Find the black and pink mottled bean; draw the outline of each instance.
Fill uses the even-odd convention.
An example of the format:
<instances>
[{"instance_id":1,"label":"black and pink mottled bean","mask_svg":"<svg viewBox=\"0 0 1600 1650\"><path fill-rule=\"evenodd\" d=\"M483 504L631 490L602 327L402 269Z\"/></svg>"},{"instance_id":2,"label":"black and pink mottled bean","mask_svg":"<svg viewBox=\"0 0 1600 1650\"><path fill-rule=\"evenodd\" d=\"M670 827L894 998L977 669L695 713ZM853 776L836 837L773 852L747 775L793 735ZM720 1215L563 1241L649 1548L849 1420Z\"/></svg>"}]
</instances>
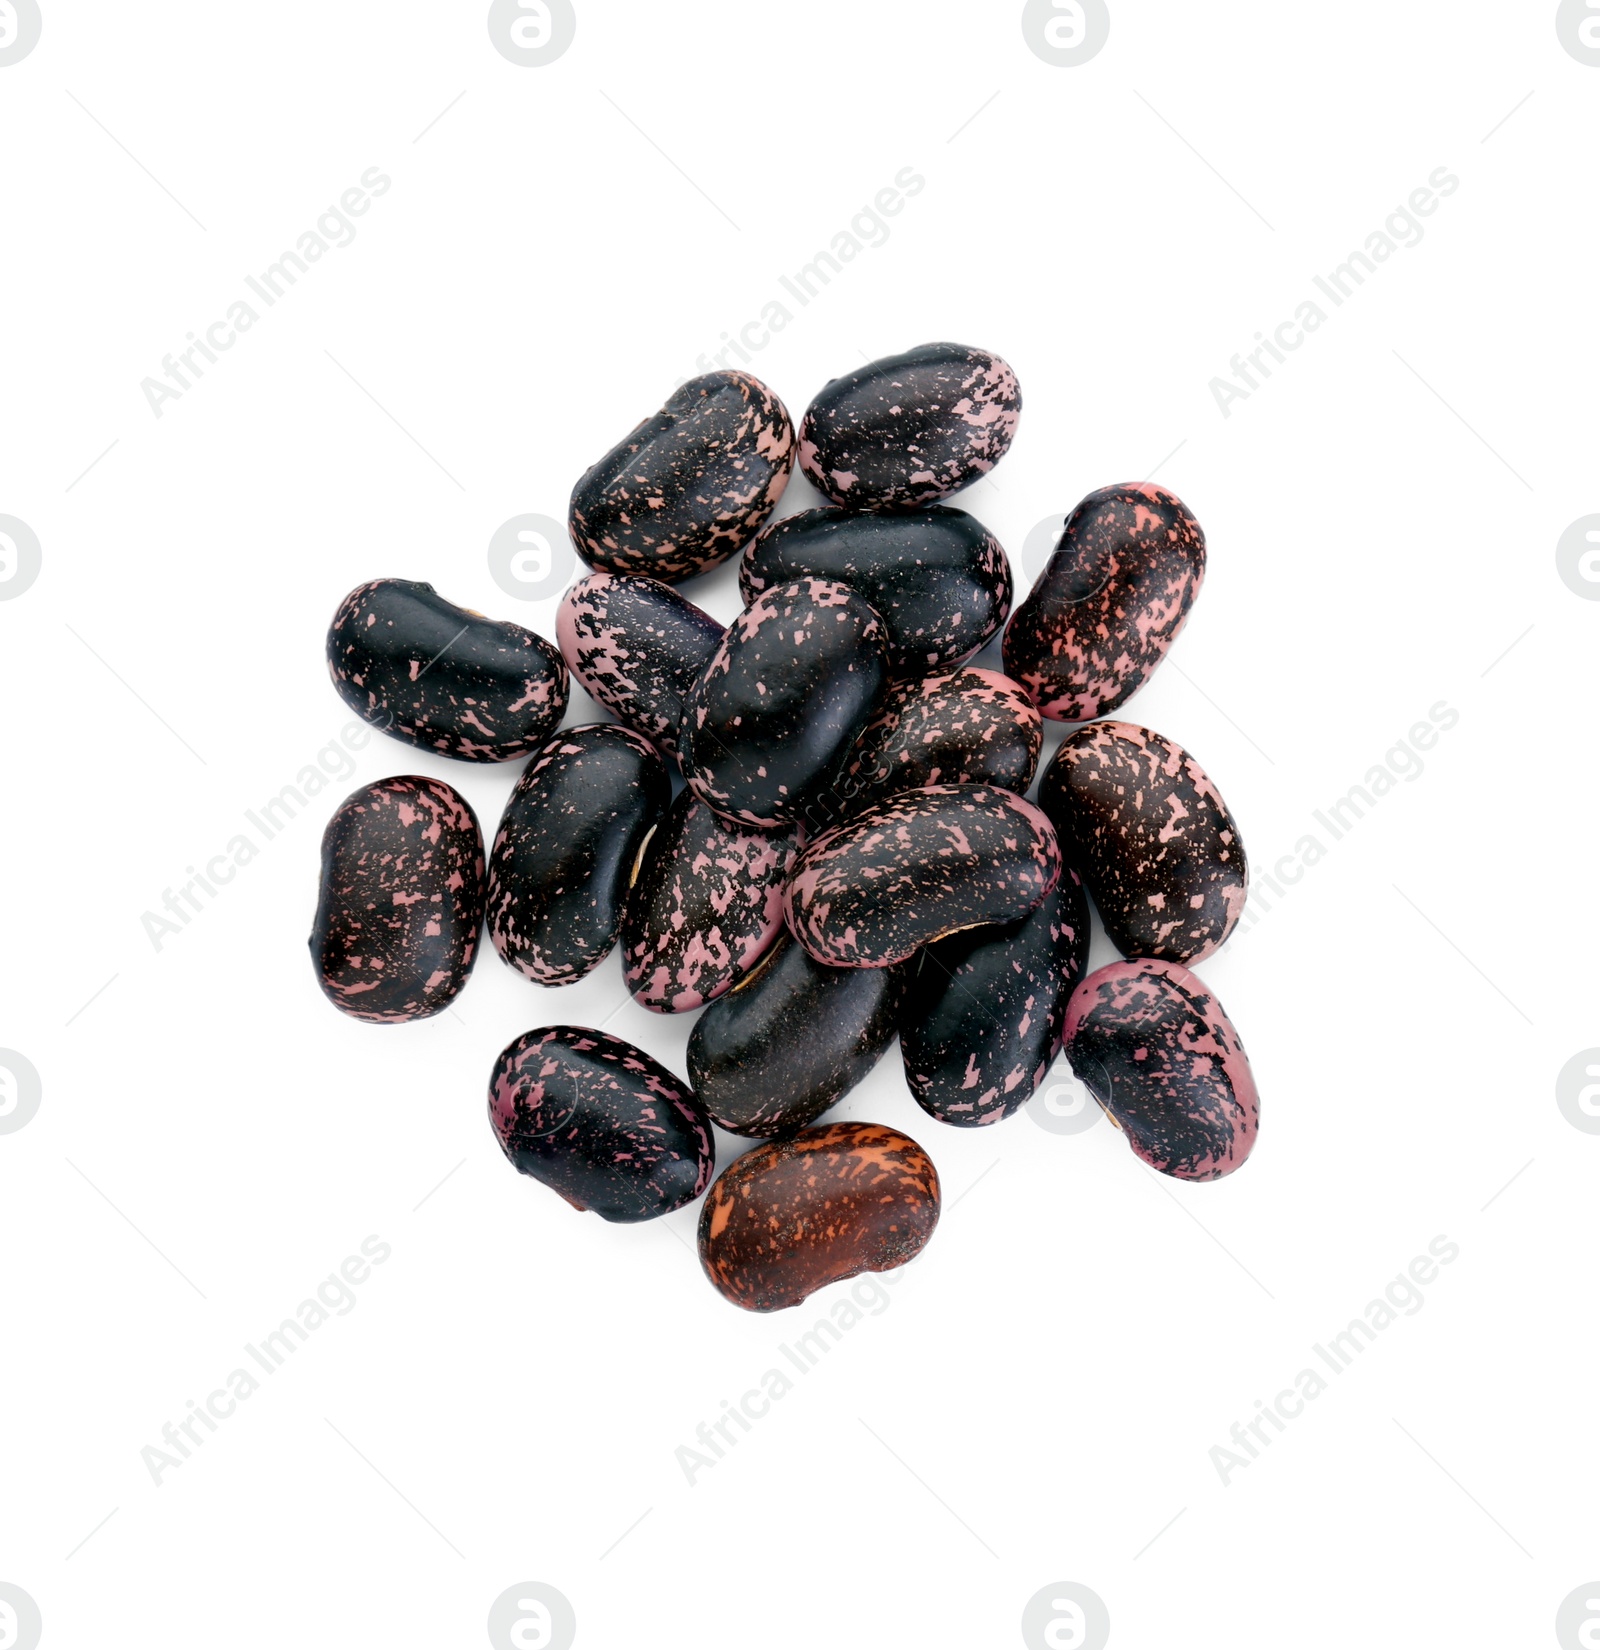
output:
<instances>
[{"instance_id":1,"label":"black and pink mottled bean","mask_svg":"<svg viewBox=\"0 0 1600 1650\"><path fill-rule=\"evenodd\" d=\"M1008 678L996 672L968 667L953 673L902 684L891 690L878 716L862 735L839 789L847 811L854 811L891 795L938 784L988 783L1023 795L1032 781L1042 745L1042 720L1024 692Z\"/></svg>"},{"instance_id":2,"label":"black and pink mottled bean","mask_svg":"<svg viewBox=\"0 0 1600 1650\"><path fill-rule=\"evenodd\" d=\"M688 1072L696 1093L717 1126L739 1135L764 1138L788 1135L816 1120L869 1074L895 1036L911 964L887 969L839 969L819 964L787 934L750 974L697 1020L687 1050Z\"/></svg>"},{"instance_id":3,"label":"black and pink mottled bean","mask_svg":"<svg viewBox=\"0 0 1600 1650\"><path fill-rule=\"evenodd\" d=\"M377 1023L403 1023L428 1017L446 1009L465 984L477 954L485 907L484 848L478 822L470 806L452 787L433 778L406 776L377 781L348 796L330 821L323 836L321 890L310 945L321 988L333 1004L356 1019Z\"/></svg>"},{"instance_id":4,"label":"black and pink mottled bean","mask_svg":"<svg viewBox=\"0 0 1600 1650\"><path fill-rule=\"evenodd\" d=\"M1246 858L1234 818L1208 775L1181 745L1147 728L1106 720L1082 727L1062 744L1040 784L1039 805L1055 826L1066 862L1080 870L1110 938L1124 956L1192 963L1211 955L1228 937L1242 913L1249 889Z\"/></svg>"},{"instance_id":5,"label":"black and pink mottled bean","mask_svg":"<svg viewBox=\"0 0 1600 1650\"><path fill-rule=\"evenodd\" d=\"M621 933L624 972L637 1002L659 1013L691 1011L723 995L764 955L783 927L782 890L795 856L797 839L794 831L765 833L725 820L686 788L673 804L665 822L650 840L625 911Z\"/></svg>"},{"instance_id":6,"label":"black and pink mottled bean","mask_svg":"<svg viewBox=\"0 0 1600 1650\"><path fill-rule=\"evenodd\" d=\"M548 743L523 774L507 803L489 860L488 924L491 939L501 959L539 985L573 984L596 968L616 943L628 894L643 848L666 814L671 788L662 759L642 736L610 723L567 728Z\"/></svg>"},{"instance_id":7,"label":"black and pink mottled bean","mask_svg":"<svg viewBox=\"0 0 1600 1650\"><path fill-rule=\"evenodd\" d=\"M643 1222L687 1205L708 1186L714 1166L714 1146L704 1109L681 1081L642 1050L602 1032L568 1025L533 1030L511 1043L498 1058L489 1086L489 1117L506 1156L518 1170L550 1187L576 1208L618 1223Z\"/></svg>"},{"instance_id":8,"label":"black and pink mottled bean","mask_svg":"<svg viewBox=\"0 0 1600 1650\"><path fill-rule=\"evenodd\" d=\"M1179 498L1157 485L1143 483L1108 487L1086 497L1068 517L1061 542L1033 590L1013 616L1002 644L1006 671L1027 689L1045 717L1063 721L1085 721L1113 712L1144 685L1182 629L1204 580L1207 542L1198 522Z\"/></svg>"},{"instance_id":9,"label":"black and pink mottled bean","mask_svg":"<svg viewBox=\"0 0 1600 1650\"><path fill-rule=\"evenodd\" d=\"M1036 907L1055 886L1062 866L1053 826L1035 806L1006 790L982 786L937 786L892 797L810 842L800 854L784 897L789 928L817 961L836 967L881 968L904 960L923 946L972 926L1016 921Z\"/></svg>"},{"instance_id":10,"label":"black and pink mottled bean","mask_svg":"<svg viewBox=\"0 0 1600 1650\"><path fill-rule=\"evenodd\" d=\"M681 734L681 758L691 788L717 811L738 822L769 829L803 817L809 800L831 789L861 732L876 713L888 683L883 625L869 604L843 584L803 579L762 593L732 624L692 691Z\"/></svg>"},{"instance_id":11,"label":"black and pink mottled bean","mask_svg":"<svg viewBox=\"0 0 1600 1650\"><path fill-rule=\"evenodd\" d=\"M1083 975L1089 948L1089 909L1078 877L1064 869L1057 886L1020 922L960 932L925 949L905 1007L901 1043L907 1084L921 1108L937 1120L963 1127L984 1126L1010 1117L1032 1096L1059 1052L1069 997Z\"/></svg>"},{"instance_id":12,"label":"black and pink mottled bean","mask_svg":"<svg viewBox=\"0 0 1600 1650\"><path fill-rule=\"evenodd\" d=\"M563 720L568 698L568 672L560 654L546 639L518 625L495 621L446 601L429 584L386 578L360 586L342 601L327 635L326 656L336 691L355 713L379 729L423 749L465 761L504 762L537 750Z\"/></svg>"},{"instance_id":13,"label":"black and pink mottled bean","mask_svg":"<svg viewBox=\"0 0 1600 1650\"><path fill-rule=\"evenodd\" d=\"M836 581L858 591L885 623L891 671L902 678L963 663L997 635L1010 610L1013 578L1004 549L983 524L962 510L945 507L893 513L871 513L824 506L773 522L747 547L740 565L740 589L747 604L765 589L806 576Z\"/></svg>"},{"instance_id":14,"label":"black and pink mottled bean","mask_svg":"<svg viewBox=\"0 0 1600 1650\"><path fill-rule=\"evenodd\" d=\"M784 492L793 466L795 442L791 420L781 401L760 381L742 372L722 370L689 381L581 478L572 493L569 526L578 553L594 568L621 574L642 574L673 583L714 567L739 551L762 526Z\"/></svg>"},{"instance_id":15,"label":"black and pink mottled bean","mask_svg":"<svg viewBox=\"0 0 1600 1650\"><path fill-rule=\"evenodd\" d=\"M1204 982L1179 963L1140 959L1111 964L1084 979L1069 1000L1064 1048L1074 1071L1125 1134L1136 1156L1160 1172L1189 1181L1213 1181L1236 1170L1249 1157L1258 1133L1259 1103L1253 1073L1236 1029Z\"/></svg>"},{"instance_id":16,"label":"black and pink mottled bean","mask_svg":"<svg viewBox=\"0 0 1600 1650\"><path fill-rule=\"evenodd\" d=\"M870 363L828 383L811 404L802 423L799 460L807 479L832 502L853 509L898 509L934 503L976 481L995 466L1008 450L1019 422L1022 400L1016 376L1004 360L990 352L940 341Z\"/></svg>"},{"instance_id":17,"label":"black and pink mottled bean","mask_svg":"<svg viewBox=\"0 0 1600 1650\"><path fill-rule=\"evenodd\" d=\"M561 652L574 677L593 699L669 756L677 757L679 731L690 691L724 633L724 627L669 586L655 579L596 572L579 581L566 593L557 612L556 630Z\"/></svg>"}]
</instances>

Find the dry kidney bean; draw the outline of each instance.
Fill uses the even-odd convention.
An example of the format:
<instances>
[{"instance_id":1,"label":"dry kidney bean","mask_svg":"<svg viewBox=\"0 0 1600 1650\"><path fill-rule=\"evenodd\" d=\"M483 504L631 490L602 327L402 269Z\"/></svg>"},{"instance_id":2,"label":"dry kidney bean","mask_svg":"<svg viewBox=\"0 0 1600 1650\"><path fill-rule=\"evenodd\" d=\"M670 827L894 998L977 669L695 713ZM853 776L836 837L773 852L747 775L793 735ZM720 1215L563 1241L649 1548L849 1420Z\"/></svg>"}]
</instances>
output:
<instances>
[{"instance_id":1,"label":"dry kidney bean","mask_svg":"<svg viewBox=\"0 0 1600 1650\"><path fill-rule=\"evenodd\" d=\"M1253 1074L1237 1032L1206 984L1178 963L1139 959L1112 964L1085 978L1069 1000L1064 1048L1074 1071L1125 1134L1135 1154L1160 1172L1185 1180L1210 1181L1233 1172L1249 1157L1258 1133L1259 1105Z\"/></svg>"},{"instance_id":2,"label":"dry kidney bean","mask_svg":"<svg viewBox=\"0 0 1600 1650\"><path fill-rule=\"evenodd\" d=\"M724 633L724 627L669 586L655 579L596 572L577 582L562 599L555 627L561 652L574 677L594 700L669 756L677 756L679 731L690 691Z\"/></svg>"},{"instance_id":3,"label":"dry kidney bean","mask_svg":"<svg viewBox=\"0 0 1600 1650\"><path fill-rule=\"evenodd\" d=\"M637 1002L657 1012L686 1012L719 998L764 955L783 927L782 891L796 851L795 833L761 832L725 820L685 788L648 845L622 922L621 939L625 974Z\"/></svg>"},{"instance_id":4,"label":"dry kidney bean","mask_svg":"<svg viewBox=\"0 0 1600 1650\"><path fill-rule=\"evenodd\" d=\"M687 1060L691 1082L715 1124L733 1133L760 1138L787 1135L813 1122L869 1073L895 1036L911 964L895 969L837 969L818 963L793 939L785 935L756 969L698 1019L688 1045Z\"/></svg>"},{"instance_id":5,"label":"dry kidney bean","mask_svg":"<svg viewBox=\"0 0 1600 1650\"><path fill-rule=\"evenodd\" d=\"M1041 782L1038 804L1055 825L1066 861L1080 870L1111 940L1124 955L1189 963L1210 956L1234 929L1246 901L1248 873L1239 831L1224 801L1202 768L1184 748L1150 729L1105 720L1085 726L1063 743Z\"/></svg>"},{"instance_id":6,"label":"dry kidney bean","mask_svg":"<svg viewBox=\"0 0 1600 1650\"><path fill-rule=\"evenodd\" d=\"M705 1112L691 1092L656 1060L622 1039L582 1027L558 1026L530 1031L503 1050L490 1079L489 1116L505 1154L517 1169L556 1190L573 1207L621 1224L643 1221L685 1206L706 1188L714 1166L714 1150Z\"/></svg>"},{"instance_id":7,"label":"dry kidney bean","mask_svg":"<svg viewBox=\"0 0 1600 1650\"><path fill-rule=\"evenodd\" d=\"M784 404L764 385L748 374L723 370L688 381L580 479L572 495L569 526L577 551L592 567L615 573L640 573L673 583L710 569L739 551L767 519L786 487L794 459L794 431Z\"/></svg>"},{"instance_id":8,"label":"dry kidney bean","mask_svg":"<svg viewBox=\"0 0 1600 1650\"><path fill-rule=\"evenodd\" d=\"M671 789L662 759L643 737L615 725L595 724L567 729L551 740L525 771L509 799L490 855L488 910L489 935L502 960L542 986L566 985L581 979L599 965L616 943L626 900L647 840L666 814Z\"/></svg>"},{"instance_id":9,"label":"dry kidney bean","mask_svg":"<svg viewBox=\"0 0 1600 1650\"><path fill-rule=\"evenodd\" d=\"M326 655L335 687L348 706L370 724L418 747L465 761L502 762L537 751L561 721L568 701L568 672L560 654L545 638L514 624L498 622L444 600L427 584L387 578L357 587L340 605L327 636Z\"/></svg>"},{"instance_id":10,"label":"dry kidney bean","mask_svg":"<svg viewBox=\"0 0 1600 1650\"><path fill-rule=\"evenodd\" d=\"M877 968L905 960L922 946L974 925L1015 921L1034 908L1055 885L1062 865L1054 830L1039 809L1008 791L985 786L939 786L906 793L878 804L807 844L798 859L785 896L789 927L814 958L831 966Z\"/></svg>"},{"instance_id":11,"label":"dry kidney bean","mask_svg":"<svg viewBox=\"0 0 1600 1650\"><path fill-rule=\"evenodd\" d=\"M450 785L426 777L397 777L366 786L345 800L328 824L323 837L321 892L310 945L323 991L336 1006L357 1019L381 1023L401 1023L428 1017L446 1009L465 984L477 953L485 908L484 843L472 808Z\"/></svg>"},{"instance_id":12,"label":"dry kidney bean","mask_svg":"<svg viewBox=\"0 0 1600 1650\"><path fill-rule=\"evenodd\" d=\"M810 578L764 591L732 625L693 689L683 726L681 754L689 785L710 805L731 819L760 827L775 827L803 817L808 801L833 786L857 738L879 707L887 682L883 626L871 606L843 585Z\"/></svg>"},{"instance_id":13,"label":"dry kidney bean","mask_svg":"<svg viewBox=\"0 0 1600 1650\"><path fill-rule=\"evenodd\" d=\"M740 588L747 605L766 589L807 575L844 584L862 596L884 621L891 670L897 677L916 676L964 662L997 634L1011 608L1012 580L1008 560L998 540L974 517L958 509L939 507L900 513L867 513L831 508L814 509L771 524L746 548L740 567Z\"/></svg>"},{"instance_id":14,"label":"dry kidney bean","mask_svg":"<svg viewBox=\"0 0 1600 1650\"><path fill-rule=\"evenodd\" d=\"M1089 946L1088 905L1076 874L1066 869L1053 891L1019 922L966 930L925 948L904 1010L901 1041L906 1080L917 1103L933 1118L962 1127L976 1127L1008 1118L1032 1096L1059 1051L1069 996L1084 972Z\"/></svg>"},{"instance_id":15,"label":"dry kidney bean","mask_svg":"<svg viewBox=\"0 0 1600 1650\"><path fill-rule=\"evenodd\" d=\"M767 1312L794 1306L825 1285L869 1271L887 1271L905 1264L923 1249L937 1223L940 1206L939 1178L932 1162L917 1143L895 1129L868 1123L842 1122L806 1130L790 1140L771 1142L738 1159L714 1183L701 1212L699 1252L707 1276L726 1299L750 1311Z\"/></svg>"},{"instance_id":16,"label":"dry kidney bean","mask_svg":"<svg viewBox=\"0 0 1600 1650\"><path fill-rule=\"evenodd\" d=\"M810 404L800 432L799 461L808 480L833 503L855 509L896 509L936 502L979 479L1005 456L1016 430L1023 401L1015 374L1003 359L987 351L940 341L870 363L828 383Z\"/></svg>"},{"instance_id":17,"label":"dry kidney bean","mask_svg":"<svg viewBox=\"0 0 1600 1650\"><path fill-rule=\"evenodd\" d=\"M1068 517L1061 542L1031 593L1013 615L1002 644L1006 671L1029 691L1045 718L1084 722L1117 709L1147 681L1182 628L1203 581L1207 546L1199 524L1181 500L1157 485L1143 483L1105 488L1086 497Z\"/></svg>"}]
</instances>

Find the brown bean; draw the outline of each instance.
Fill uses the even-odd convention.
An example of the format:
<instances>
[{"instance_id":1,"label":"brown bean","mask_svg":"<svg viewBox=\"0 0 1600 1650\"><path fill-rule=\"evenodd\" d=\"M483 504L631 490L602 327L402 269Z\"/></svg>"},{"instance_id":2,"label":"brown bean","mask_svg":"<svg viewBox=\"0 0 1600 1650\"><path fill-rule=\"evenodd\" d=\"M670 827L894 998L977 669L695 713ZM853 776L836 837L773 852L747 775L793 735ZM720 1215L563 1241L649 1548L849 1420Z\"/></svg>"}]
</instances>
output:
<instances>
[{"instance_id":1,"label":"brown bean","mask_svg":"<svg viewBox=\"0 0 1600 1650\"><path fill-rule=\"evenodd\" d=\"M870 1123L841 1122L808 1129L789 1140L768 1143L735 1161L715 1182L703 1206L699 1230L700 1261L714 1286L731 1302L750 1311L769 1312L796 1306L823 1286L869 1271L891 1271L915 1257L927 1242L939 1218L940 1188L936 1169L920 1145L896 1129Z\"/></svg>"}]
</instances>

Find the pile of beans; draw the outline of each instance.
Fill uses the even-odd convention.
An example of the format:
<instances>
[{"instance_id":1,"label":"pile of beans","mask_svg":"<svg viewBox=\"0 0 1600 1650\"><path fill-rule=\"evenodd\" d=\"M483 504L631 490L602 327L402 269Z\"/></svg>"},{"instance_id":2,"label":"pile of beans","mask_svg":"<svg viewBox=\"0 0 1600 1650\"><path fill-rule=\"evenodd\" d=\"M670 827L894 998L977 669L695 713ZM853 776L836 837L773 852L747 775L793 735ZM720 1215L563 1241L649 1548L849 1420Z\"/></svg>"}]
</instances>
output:
<instances>
[{"instance_id":1,"label":"pile of beans","mask_svg":"<svg viewBox=\"0 0 1600 1650\"><path fill-rule=\"evenodd\" d=\"M825 386L796 430L778 397L746 373L719 371L689 382L580 478L571 498L570 535L591 571L562 598L557 642L449 604L427 585L386 578L358 588L338 608L326 644L334 685L353 711L399 740L465 762L527 760L488 854L471 806L447 783L415 775L381 780L345 799L327 828L312 952L323 991L347 1015L397 1024L440 1013L466 985L485 929L501 961L543 987L582 980L617 946L636 1001L659 1014L702 1011L687 1048L688 1082L624 1039L575 1025L540 1026L501 1052L489 1082L489 1117L507 1159L574 1205L616 1222L647 1221L705 1197L698 1233L703 1270L728 1301L757 1312L793 1306L826 1283L903 1264L924 1247L940 1214L939 1175L922 1146L891 1126L821 1120L899 1037L909 1091L932 1120L970 1129L1013 1117L1061 1051L1144 1163L1182 1180L1211 1181L1240 1167L1257 1137L1258 1097L1238 1033L1191 967L1226 940L1247 898L1247 863L1232 814L1196 759L1156 731L1108 718L1146 682L1185 623L1206 571L1205 535L1180 499L1152 484L1108 486L1078 504L1048 565L1016 612L1007 554L978 520L942 502L995 467L1011 444L1022 406L1016 375L993 353L936 343L861 368ZM737 555L744 610L726 630L673 587ZM796 464L829 503L767 525ZM1091 899L1123 960L1085 977ZM570 673L616 721L564 728ZM713 1126L762 1142L716 1178ZM1042 747L1042 718L1076 724L1027 801ZM1004 674L966 664L1003 629Z\"/></svg>"}]
</instances>

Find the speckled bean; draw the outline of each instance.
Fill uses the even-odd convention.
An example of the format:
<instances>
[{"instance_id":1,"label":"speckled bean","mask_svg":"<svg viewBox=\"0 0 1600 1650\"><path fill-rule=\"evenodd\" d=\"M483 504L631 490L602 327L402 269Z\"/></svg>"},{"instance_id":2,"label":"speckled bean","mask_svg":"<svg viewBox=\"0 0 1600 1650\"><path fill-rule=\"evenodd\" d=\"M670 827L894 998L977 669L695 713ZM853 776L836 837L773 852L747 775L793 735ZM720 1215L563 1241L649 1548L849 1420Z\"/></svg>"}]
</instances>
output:
<instances>
[{"instance_id":1,"label":"speckled bean","mask_svg":"<svg viewBox=\"0 0 1600 1650\"><path fill-rule=\"evenodd\" d=\"M690 690L724 635L724 627L669 586L655 579L596 572L579 581L565 595L557 612L556 631L561 652L574 677L595 701L671 757L677 756L679 731Z\"/></svg>"},{"instance_id":2,"label":"speckled bean","mask_svg":"<svg viewBox=\"0 0 1600 1650\"><path fill-rule=\"evenodd\" d=\"M970 667L945 675L899 685L890 691L879 714L861 736L838 790L844 814L892 795L937 784L984 783L1023 794L1032 782L1042 743L1042 719L1018 685L998 673Z\"/></svg>"},{"instance_id":3,"label":"speckled bean","mask_svg":"<svg viewBox=\"0 0 1600 1650\"><path fill-rule=\"evenodd\" d=\"M1198 522L1178 497L1152 483L1108 487L1086 497L1068 517L1061 542L1030 594L1013 615L1002 644L1006 672L1026 688L1046 718L1084 722L1117 709L1146 683L1183 627L1206 574L1206 541Z\"/></svg>"},{"instance_id":4,"label":"speckled bean","mask_svg":"<svg viewBox=\"0 0 1600 1650\"><path fill-rule=\"evenodd\" d=\"M895 1129L870 1123L842 1122L807 1130L790 1140L768 1143L737 1160L715 1181L703 1207L699 1227L700 1259L708 1277L725 1299L749 1311L770 1312L793 1307L827 1284L904 1265L922 1250L936 1226L940 1208L939 1178L932 1162L917 1143Z\"/></svg>"},{"instance_id":5,"label":"speckled bean","mask_svg":"<svg viewBox=\"0 0 1600 1650\"><path fill-rule=\"evenodd\" d=\"M782 890L797 850L794 831L765 833L727 821L685 788L648 844L623 920L621 938L625 975L637 1002L657 1012L687 1012L719 998L764 955L783 927Z\"/></svg>"},{"instance_id":6,"label":"speckled bean","mask_svg":"<svg viewBox=\"0 0 1600 1650\"><path fill-rule=\"evenodd\" d=\"M671 790L662 759L642 736L609 723L567 728L548 743L522 775L507 804L490 856L488 918L491 939L501 959L539 985L573 984L597 967L616 943L627 895L647 840L666 815Z\"/></svg>"},{"instance_id":7,"label":"speckled bean","mask_svg":"<svg viewBox=\"0 0 1600 1650\"><path fill-rule=\"evenodd\" d=\"M703 800L731 819L767 829L801 818L810 799L828 790L840 774L860 733L877 711L888 683L882 622L868 604L843 585L804 578L762 593L729 629L692 691L682 733L682 757L689 784Z\"/></svg>"},{"instance_id":8,"label":"speckled bean","mask_svg":"<svg viewBox=\"0 0 1600 1650\"><path fill-rule=\"evenodd\" d=\"M470 806L452 787L436 779L406 776L381 780L356 791L336 810L323 835L321 891L310 945L321 988L335 1006L358 1020L404 1024L445 1010L466 983L477 953L485 906L484 849L478 823Z\"/></svg>"},{"instance_id":9,"label":"speckled bean","mask_svg":"<svg viewBox=\"0 0 1600 1650\"><path fill-rule=\"evenodd\" d=\"M642 1222L685 1206L707 1187L714 1167L714 1146L704 1110L680 1080L643 1051L616 1037L582 1027L561 1026L536 1029L515 1040L500 1055L490 1080L489 1117L506 1156L517 1169L555 1190L573 1207L618 1223Z\"/></svg>"},{"instance_id":10,"label":"speckled bean","mask_svg":"<svg viewBox=\"0 0 1600 1650\"><path fill-rule=\"evenodd\" d=\"M842 583L860 594L884 621L891 671L901 678L958 665L979 651L1001 628L1011 607L1012 577L1005 551L983 524L962 510L945 507L894 513L866 513L825 506L772 522L746 549L740 567L740 589L747 604L764 590L806 575Z\"/></svg>"},{"instance_id":11,"label":"speckled bean","mask_svg":"<svg viewBox=\"0 0 1600 1650\"><path fill-rule=\"evenodd\" d=\"M831 502L854 509L904 508L936 502L979 479L1003 458L1017 429L1022 402L1016 376L1003 359L989 352L941 341L873 362L829 382L813 401L802 423L799 460L806 477Z\"/></svg>"},{"instance_id":12,"label":"speckled bean","mask_svg":"<svg viewBox=\"0 0 1600 1650\"><path fill-rule=\"evenodd\" d=\"M1233 1172L1248 1158L1257 1138L1260 1105L1252 1072L1237 1031L1205 983L1179 963L1140 959L1112 964L1085 978L1069 1000L1064 1048L1074 1071L1125 1134L1135 1154L1160 1172L1189 1181L1211 1181Z\"/></svg>"},{"instance_id":13,"label":"speckled bean","mask_svg":"<svg viewBox=\"0 0 1600 1650\"><path fill-rule=\"evenodd\" d=\"M890 798L808 843L797 860L785 897L789 927L814 958L831 966L877 968L905 960L921 947L967 927L1018 920L1035 907L1056 884L1062 864L1054 830L1038 808L1008 791L985 786L936 786Z\"/></svg>"},{"instance_id":14,"label":"speckled bean","mask_svg":"<svg viewBox=\"0 0 1600 1650\"><path fill-rule=\"evenodd\" d=\"M767 519L786 487L794 459L794 431L787 411L770 389L748 374L722 370L688 381L578 481L571 499L570 532L579 554L594 568L617 573L644 574L673 583L714 567L739 551Z\"/></svg>"},{"instance_id":15,"label":"speckled bean","mask_svg":"<svg viewBox=\"0 0 1600 1650\"><path fill-rule=\"evenodd\" d=\"M1244 849L1231 813L1204 770L1182 746L1150 729L1107 720L1082 727L1062 744L1041 782L1038 804L1055 825L1066 861L1080 870L1111 940L1125 956L1191 963L1211 955L1229 936L1246 904L1248 875Z\"/></svg>"},{"instance_id":16,"label":"speckled bean","mask_svg":"<svg viewBox=\"0 0 1600 1650\"><path fill-rule=\"evenodd\" d=\"M420 748L465 761L504 762L537 750L561 722L568 701L568 673L559 651L541 636L518 625L495 621L446 601L428 584L387 578L359 586L340 605L326 639L326 657L336 690L355 713L379 729Z\"/></svg>"},{"instance_id":17,"label":"speckled bean","mask_svg":"<svg viewBox=\"0 0 1600 1650\"><path fill-rule=\"evenodd\" d=\"M687 1062L691 1083L715 1123L732 1133L760 1138L788 1135L813 1122L869 1074L896 1034L910 963L896 969L837 969L815 962L800 944L785 934L756 969L698 1019L688 1045Z\"/></svg>"},{"instance_id":18,"label":"speckled bean","mask_svg":"<svg viewBox=\"0 0 1600 1650\"><path fill-rule=\"evenodd\" d=\"M1059 1052L1068 999L1083 974L1089 947L1089 908L1075 873L1065 869L1054 890L1029 914L1016 923L968 930L925 948L904 1011L901 1042L907 1084L921 1108L937 1120L963 1127L984 1126L1010 1117L1032 1096Z\"/></svg>"}]
</instances>

